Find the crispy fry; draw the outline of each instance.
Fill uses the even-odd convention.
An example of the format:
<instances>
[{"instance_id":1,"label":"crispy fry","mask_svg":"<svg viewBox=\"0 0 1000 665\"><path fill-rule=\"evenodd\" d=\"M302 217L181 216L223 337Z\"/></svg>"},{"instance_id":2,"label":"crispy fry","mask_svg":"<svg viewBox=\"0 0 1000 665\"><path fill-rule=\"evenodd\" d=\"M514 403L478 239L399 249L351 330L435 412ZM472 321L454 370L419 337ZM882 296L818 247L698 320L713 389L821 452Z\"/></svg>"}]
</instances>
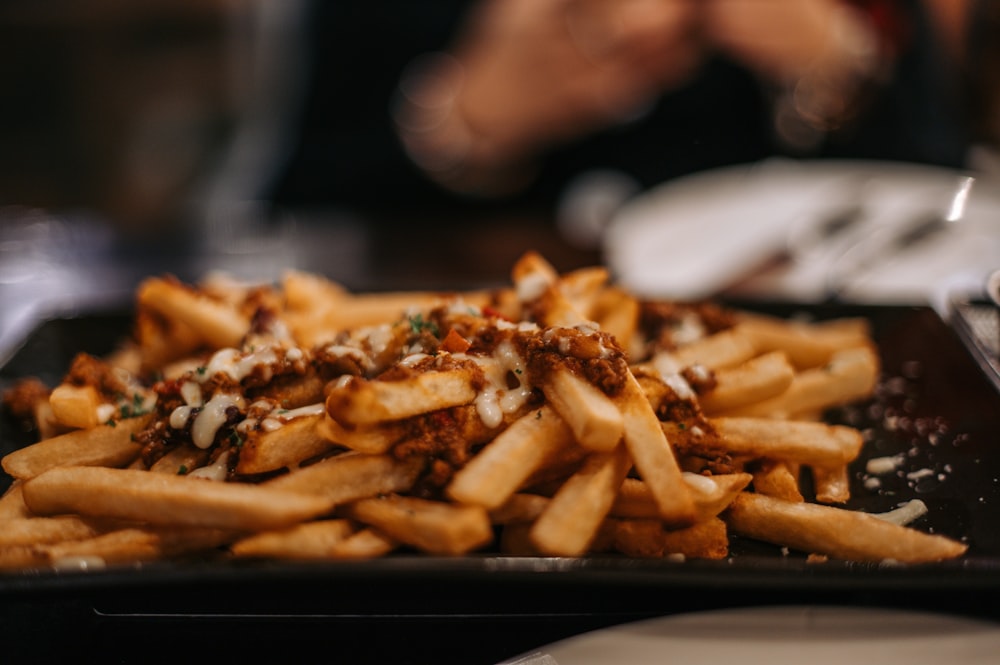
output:
<instances>
[{"instance_id":1,"label":"crispy fry","mask_svg":"<svg viewBox=\"0 0 1000 665\"><path fill-rule=\"evenodd\" d=\"M745 492L738 496L723 515L730 528L741 535L784 546L807 553L815 553L846 560L880 562L924 563L961 556L967 549L966 545L943 536L929 534L893 523L865 513L804 502L790 502L759 494Z\"/></svg>"},{"instance_id":2,"label":"crispy fry","mask_svg":"<svg viewBox=\"0 0 1000 665\"><path fill-rule=\"evenodd\" d=\"M32 512L39 515L76 514L140 521L159 525L208 527L238 531L254 531L287 526L324 515L332 509L333 502L325 498L260 486L219 482L165 474L155 474L142 471L96 467L62 466L53 468L25 482L23 489L25 503Z\"/></svg>"},{"instance_id":3,"label":"crispy fry","mask_svg":"<svg viewBox=\"0 0 1000 665\"><path fill-rule=\"evenodd\" d=\"M366 559L380 557L388 554L397 549L400 545L398 541L374 528L361 528L342 540L331 544L329 551L329 559Z\"/></svg>"},{"instance_id":4,"label":"crispy fry","mask_svg":"<svg viewBox=\"0 0 1000 665\"><path fill-rule=\"evenodd\" d=\"M613 401L599 389L566 368L557 368L550 373L543 389L551 406L570 427L577 442L586 448L596 451L610 451L618 444L624 434L624 422L621 412Z\"/></svg>"},{"instance_id":5,"label":"crispy fry","mask_svg":"<svg viewBox=\"0 0 1000 665\"><path fill-rule=\"evenodd\" d=\"M685 472L683 478L689 489L695 505L696 521L704 521L719 514L732 500L737 494L749 485L753 476L748 473L719 474L708 476ZM653 519L658 517L659 511L649 488L642 480L627 477L622 484L610 512L613 517Z\"/></svg>"},{"instance_id":6,"label":"crispy fry","mask_svg":"<svg viewBox=\"0 0 1000 665\"><path fill-rule=\"evenodd\" d=\"M382 494L407 491L412 487L425 465L425 461L418 457L399 461L390 455L369 455L357 453L344 453L296 470L263 483L263 487L324 497L337 505Z\"/></svg>"},{"instance_id":7,"label":"crispy fry","mask_svg":"<svg viewBox=\"0 0 1000 665\"><path fill-rule=\"evenodd\" d=\"M232 554L237 557L278 558L288 560L312 560L329 558L333 547L354 533L354 527L350 521L345 519L328 519L296 525L279 531L266 531L243 538L231 544L229 548Z\"/></svg>"},{"instance_id":8,"label":"crispy fry","mask_svg":"<svg viewBox=\"0 0 1000 665\"><path fill-rule=\"evenodd\" d=\"M672 351L661 351L659 360L654 357L653 364L668 361L675 367L684 367L698 364L713 370L736 366L753 358L758 352L750 336L738 327L715 333L687 343Z\"/></svg>"},{"instance_id":9,"label":"crispy fry","mask_svg":"<svg viewBox=\"0 0 1000 665\"><path fill-rule=\"evenodd\" d=\"M137 295L138 304L142 307L148 307L174 320L181 322L197 333L201 340L215 348L237 347L249 328L249 322L243 315L230 305L213 300L176 282L163 279L152 278L145 281L139 287Z\"/></svg>"},{"instance_id":10,"label":"crispy fry","mask_svg":"<svg viewBox=\"0 0 1000 665\"><path fill-rule=\"evenodd\" d=\"M699 396L699 402L704 412L708 415L723 413L779 395L791 385L795 375L795 370L783 352L775 351L748 360L739 365L719 369L715 372L716 386L710 391Z\"/></svg>"},{"instance_id":11,"label":"crispy fry","mask_svg":"<svg viewBox=\"0 0 1000 665\"><path fill-rule=\"evenodd\" d=\"M729 539L728 532L725 522L719 518L710 518L683 529L669 530L664 531L664 552L670 554L680 554L691 558L722 559L729 555Z\"/></svg>"},{"instance_id":12,"label":"crispy fry","mask_svg":"<svg viewBox=\"0 0 1000 665\"><path fill-rule=\"evenodd\" d=\"M825 504L845 504L850 498L850 482L847 464L829 466L814 465L811 467L816 501Z\"/></svg>"},{"instance_id":13,"label":"crispy fry","mask_svg":"<svg viewBox=\"0 0 1000 665\"><path fill-rule=\"evenodd\" d=\"M471 367L458 367L453 369L429 371L396 381L370 381L354 378L339 385L330 391L326 402L327 412L342 425L368 425L386 421L397 420L428 412L471 403L478 393L473 384L475 377Z\"/></svg>"},{"instance_id":14,"label":"crispy fry","mask_svg":"<svg viewBox=\"0 0 1000 665\"><path fill-rule=\"evenodd\" d=\"M518 493L511 496L502 504L491 510L489 514L492 523L504 525L533 522L540 516L552 498L548 496L528 493Z\"/></svg>"},{"instance_id":15,"label":"crispy fry","mask_svg":"<svg viewBox=\"0 0 1000 665\"><path fill-rule=\"evenodd\" d=\"M492 530L486 510L478 506L446 503L393 494L377 498L363 499L343 507L342 511L348 516L376 528L392 538L426 552L445 555L458 555L470 552L485 545L492 540Z\"/></svg>"},{"instance_id":16,"label":"crispy fry","mask_svg":"<svg viewBox=\"0 0 1000 665\"><path fill-rule=\"evenodd\" d=\"M747 336L759 353L777 350L783 351L797 368L802 369L819 367L829 362L834 354L855 347L868 347L870 343L870 331L866 321L858 318L837 320L833 322L796 322L765 315L744 313L736 327L742 334Z\"/></svg>"},{"instance_id":17,"label":"crispy fry","mask_svg":"<svg viewBox=\"0 0 1000 665\"><path fill-rule=\"evenodd\" d=\"M641 478L646 481L657 503L663 520L674 527L688 525L693 522L695 510L688 486L683 482L682 473L661 425L634 376L630 374L623 391L615 398L624 418L624 443Z\"/></svg>"},{"instance_id":18,"label":"crispy fry","mask_svg":"<svg viewBox=\"0 0 1000 665\"><path fill-rule=\"evenodd\" d=\"M516 491L521 488L531 475L552 455L572 442L573 436L569 426L554 409L544 406L521 417L496 437L464 467L456 473L446 491L449 497L459 502L484 506L487 510L495 508L504 502Z\"/></svg>"},{"instance_id":19,"label":"crispy fry","mask_svg":"<svg viewBox=\"0 0 1000 665\"><path fill-rule=\"evenodd\" d=\"M633 350L636 345L640 311L640 303L638 298L619 287L609 287L604 289L598 294L590 312L589 317L597 323L601 329L607 332L618 341L621 347L630 355L636 356L640 354Z\"/></svg>"},{"instance_id":20,"label":"crispy fry","mask_svg":"<svg viewBox=\"0 0 1000 665\"><path fill-rule=\"evenodd\" d=\"M327 415L321 422L316 425L317 433L332 443L341 445L363 453L374 454L386 453L395 444L402 440L406 435L405 427L397 421L383 423L346 427Z\"/></svg>"},{"instance_id":21,"label":"crispy fry","mask_svg":"<svg viewBox=\"0 0 1000 665\"><path fill-rule=\"evenodd\" d=\"M820 410L844 404L871 395L877 380L879 371L879 361L873 350L867 347L857 347L838 351L832 354L828 364L822 367L814 367L797 373L787 390L774 397L728 411L726 415L780 418L790 418L801 412Z\"/></svg>"},{"instance_id":22,"label":"crispy fry","mask_svg":"<svg viewBox=\"0 0 1000 665\"><path fill-rule=\"evenodd\" d=\"M565 556L579 556L586 551L611 507L618 490L629 468L629 458L625 445L619 445L614 451L607 453L593 453L586 460L583 465L559 490L533 525L530 531L531 540L540 551L550 555Z\"/></svg>"},{"instance_id":23,"label":"crispy fry","mask_svg":"<svg viewBox=\"0 0 1000 665\"><path fill-rule=\"evenodd\" d=\"M54 517L30 517L3 521L0 530L0 547L21 546L76 540L92 537L108 529L106 522L102 524L101 520L86 519L73 515L63 515Z\"/></svg>"},{"instance_id":24,"label":"crispy fry","mask_svg":"<svg viewBox=\"0 0 1000 665\"><path fill-rule=\"evenodd\" d=\"M204 465L209 457L209 451L201 449L191 444L184 443L177 446L168 451L148 468L150 472L165 473L179 475L184 475ZM144 464L141 459L137 458L138 464L131 468L144 468Z\"/></svg>"},{"instance_id":25,"label":"crispy fry","mask_svg":"<svg viewBox=\"0 0 1000 665\"><path fill-rule=\"evenodd\" d=\"M814 422L773 420L765 418L718 417L710 419L710 423L724 440L727 448L733 455L757 459L765 458L795 461L805 464L834 465L854 460L860 452L863 441L860 431L845 426Z\"/></svg>"},{"instance_id":26,"label":"crispy fry","mask_svg":"<svg viewBox=\"0 0 1000 665\"><path fill-rule=\"evenodd\" d=\"M237 534L224 530L194 527L132 527L96 535L91 538L48 544L37 548L49 564L58 567L79 567L81 563L88 565L95 564L99 566L117 564L161 560L180 555L211 551L233 540Z\"/></svg>"},{"instance_id":27,"label":"crispy fry","mask_svg":"<svg viewBox=\"0 0 1000 665\"><path fill-rule=\"evenodd\" d=\"M659 558L670 555L680 555L686 557L706 559L721 559L727 557L729 550L729 540L725 522L718 518L713 517L681 529L665 530L661 521L648 519L621 519L611 520L607 523L609 548L631 557L646 558L652 557Z\"/></svg>"},{"instance_id":28,"label":"crispy fry","mask_svg":"<svg viewBox=\"0 0 1000 665\"><path fill-rule=\"evenodd\" d=\"M132 437L149 423L151 416L146 415L82 430L75 430L31 445L7 454L2 461L3 470L15 478L29 479L53 467L76 465L112 466L125 466L140 454L140 447L133 442Z\"/></svg>"},{"instance_id":29,"label":"crispy fry","mask_svg":"<svg viewBox=\"0 0 1000 665\"><path fill-rule=\"evenodd\" d=\"M22 487L23 481L15 479L0 497L0 522L16 519L26 518L32 515L24 503L23 498Z\"/></svg>"},{"instance_id":30,"label":"crispy fry","mask_svg":"<svg viewBox=\"0 0 1000 665\"><path fill-rule=\"evenodd\" d=\"M754 466L753 473L753 488L755 492L793 502L805 501L800 489L797 470L793 470L790 464L783 461L763 460Z\"/></svg>"},{"instance_id":31,"label":"crispy fry","mask_svg":"<svg viewBox=\"0 0 1000 665\"><path fill-rule=\"evenodd\" d=\"M296 466L303 461L330 451L334 444L318 429L318 425L324 421L325 414L319 413L315 415L306 415L293 418L276 429L252 432L243 444L236 469L236 473L253 475Z\"/></svg>"},{"instance_id":32,"label":"crispy fry","mask_svg":"<svg viewBox=\"0 0 1000 665\"><path fill-rule=\"evenodd\" d=\"M95 388L89 385L80 386L64 383L54 388L51 393L49 399L53 417L61 424L68 427L85 429L95 427L98 423L98 408L101 402L100 396Z\"/></svg>"}]
</instances>

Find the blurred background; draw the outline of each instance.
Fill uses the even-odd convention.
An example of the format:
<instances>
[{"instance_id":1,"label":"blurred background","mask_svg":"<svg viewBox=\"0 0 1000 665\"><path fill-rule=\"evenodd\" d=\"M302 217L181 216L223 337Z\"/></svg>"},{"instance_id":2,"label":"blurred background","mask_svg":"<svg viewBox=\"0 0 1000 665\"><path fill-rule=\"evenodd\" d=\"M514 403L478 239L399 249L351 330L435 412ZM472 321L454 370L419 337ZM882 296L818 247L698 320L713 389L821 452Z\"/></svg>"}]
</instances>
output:
<instances>
[{"instance_id":1,"label":"blurred background","mask_svg":"<svg viewBox=\"0 0 1000 665\"><path fill-rule=\"evenodd\" d=\"M663 188L737 165L741 184L767 164L769 202L788 197L774 191L775 165L863 164L868 177L886 163L922 166L976 181L975 194L990 189L1000 170L1000 3L995 0L621 0L264 1L260 0L14 0L0 4L0 305L6 313L36 308L38 302L120 298L145 273L168 271L190 279L215 268L270 279L287 267L317 270L356 288L427 288L503 281L514 258L527 249L542 250L561 270L605 260L626 278L637 259L621 242L622 217ZM650 212L675 254L684 235L668 226L698 223L699 208L685 207L682 220L670 206ZM742 294L788 298L772 274ZM707 204L736 196L731 177L700 198ZM785 253L761 227L743 235L767 240L766 255ZM701 265L720 271L734 259L706 255ZM747 230L747 215L736 204L730 225ZM926 181L903 176L903 184L926 190ZM1000 252L987 245L985 259L1000 265ZM963 189L944 187L941 206ZM858 193L825 193L838 204Z\"/></svg>"}]
</instances>

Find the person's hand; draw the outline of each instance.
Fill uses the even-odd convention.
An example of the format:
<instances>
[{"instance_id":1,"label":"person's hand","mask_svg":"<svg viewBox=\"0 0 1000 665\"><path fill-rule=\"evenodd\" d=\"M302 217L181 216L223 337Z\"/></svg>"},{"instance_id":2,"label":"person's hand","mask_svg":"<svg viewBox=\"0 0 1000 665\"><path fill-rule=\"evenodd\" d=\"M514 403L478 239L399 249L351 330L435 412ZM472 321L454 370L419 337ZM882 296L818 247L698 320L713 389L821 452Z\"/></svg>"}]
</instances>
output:
<instances>
[{"instance_id":1,"label":"person's hand","mask_svg":"<svg viewBox=\"0 0 1000 665\"><path fill-rule=\"evenodd\" d=\"M460 106L467 122L492 138L499 154L516 154L550 142L566 140L633 115L669 86L677 85L693 72L700 56L697 3L686 0L487 0L454 52L466 71Z\"/></svg>"},{"instance_id":2,"label":"person's hand","mask_svg":"<svg viewBox=\"0 0 1000 665\"><path fill-rule=\"evenodd\" d=\"M765 78L778 83L792 82L817 69L833 70L855 64L855 59L877 57L873 32L862 15L843 0L704 0L705 34L712 46Z\"/></svg>"},{"instance_id":3,"label":"person's hand","mask_svg":"<svg viewBox=\"0 0 1000 665\"><path fill-rule=\"evenodd\" d=\"M696 69L702 57L699 0L485 0L471 16L447 57L410 83L410 102L416 101L437 114L437 124L426 131L427 123L401 121L405 140L420 163L421 154L446 153L467 172L503 168L528 161L555 144L571 140L636 115L665 90L682 84Z\"/></svg>"}]
</instances>

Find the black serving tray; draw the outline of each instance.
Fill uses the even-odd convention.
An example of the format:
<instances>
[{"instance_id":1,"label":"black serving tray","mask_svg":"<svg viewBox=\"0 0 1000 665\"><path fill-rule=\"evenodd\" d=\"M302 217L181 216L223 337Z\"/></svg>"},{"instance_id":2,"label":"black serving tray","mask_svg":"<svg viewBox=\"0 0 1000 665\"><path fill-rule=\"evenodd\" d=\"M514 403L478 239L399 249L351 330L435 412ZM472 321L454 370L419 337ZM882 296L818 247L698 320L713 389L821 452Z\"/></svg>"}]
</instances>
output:
<instances>
[{"instance_id":1,"label":"black serving tray","mask_svg":"<svg viewBox=\"0 0 1000 665\"><path fill-rule=\"evenodd\" d=\"M829 412L828 419L865 429L869 442L853 468L851 508L880 513L914 497L924 500L930 511L913 526L967 541L968 555L959 560L916 566L808 562L803 556L753 542L734 540L732 557L722 561L662 561L609 556L578 558L503 557L489 551L455 558L399 554L372 561L319 563L251 562L220 560L175 561L84 572L0 572L0 632L7 653L31 656L91 653L113 654L114 662L173 662L190 654L237 658L251 662L494 663L534 647L587 630L658 615L709 609L770 604L845 604L918 608L1000 619L996 598L1000 592L1000 394L953 329L928 307L755 304L745 306L776 315L817 318L863 316L869 319L882 356L883 378L875 397L862 404ZM44 321L7 358L0 372L0 389L28 374L56 383L76 352L106 353L128 332L129 311L110 311ZM865 460L905 452L907 462L876 491L863 487ZM0 423L0 455L30 443L29 435L4 418ZM932 473L906 476L928 468Z\"/></svg>"}]
</instances>

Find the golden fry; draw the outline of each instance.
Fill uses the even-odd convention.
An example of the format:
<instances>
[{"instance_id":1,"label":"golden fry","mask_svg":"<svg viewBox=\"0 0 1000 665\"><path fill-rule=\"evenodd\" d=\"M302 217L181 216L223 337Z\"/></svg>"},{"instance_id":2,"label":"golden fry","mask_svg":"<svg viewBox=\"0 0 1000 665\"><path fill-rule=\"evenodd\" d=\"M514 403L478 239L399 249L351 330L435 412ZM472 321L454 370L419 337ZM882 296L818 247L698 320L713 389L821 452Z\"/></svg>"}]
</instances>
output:
<instances>
[{"instance_id":1,"label":"golden fry","mask_svg":"<svg viewBox=\"0 0 1000 665\"><path fill-rule=\"evenodd\" d=\"M222 482L135 470L94 467L64 466L53 468L25 482L23 489L25 504L36 515L76 514L139 521L157 525L209 527L237 531L255 531L288 526L324 515L332 509L333 502L325 498L254 485Z\"/></svg>"},{"instance_id":2,"label":"golden fry","mask_svg":"<svg viewBox=\"0 0 1000 665\"><path fill-rule=\"evenodd\" d=\"M147 415L98 426L84 430L76 430L44 440L8 454L2 460L3 470L15 478L28 479L56 466L88 465L117 467L126 465L139 455L140 447L134 443L132 437L149 423L151 416Z\"/></svg>"},{"instance_id":3,"label":"golden fry","mask_svg":"<svg viewBox=\"0 0 1000 665\"><path fill-rule=\"evenodd\" d=\"M741 535L784 546L803 552L820 554L839 559L870 562L893 561L904 563L924 563L961 556L967 549L966 545L943 536L929 534L890 522L862 512L804 502L790 502L759 494L745 492L737 497L723 516L731 529Z\"/></svg>"}]
</instances>

